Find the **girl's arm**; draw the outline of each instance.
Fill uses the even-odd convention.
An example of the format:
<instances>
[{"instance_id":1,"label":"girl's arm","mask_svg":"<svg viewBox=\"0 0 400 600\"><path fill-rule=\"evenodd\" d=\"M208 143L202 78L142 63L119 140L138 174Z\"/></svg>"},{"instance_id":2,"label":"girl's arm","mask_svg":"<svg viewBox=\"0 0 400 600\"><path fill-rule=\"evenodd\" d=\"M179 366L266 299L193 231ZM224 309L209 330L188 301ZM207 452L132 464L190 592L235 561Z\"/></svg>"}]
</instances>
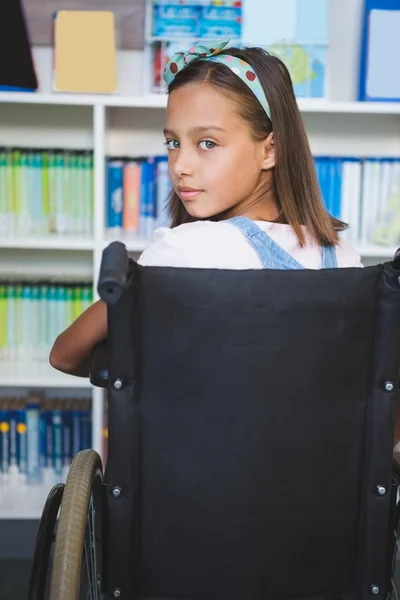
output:
<instances>
[{"instance_id":1,"label":"girl's arm","mask_svg":"<svg viewBox=\"0 0 400 600\"><path fill-rule=\"evenodd\" d=\"M81 315L63 332L57 337L51 350L49 359L52 366L56 369L69 374L88 378L94 347L99 343L107 338L107 305L101 299L92 305Z\"/></svg>"}]
</instances>

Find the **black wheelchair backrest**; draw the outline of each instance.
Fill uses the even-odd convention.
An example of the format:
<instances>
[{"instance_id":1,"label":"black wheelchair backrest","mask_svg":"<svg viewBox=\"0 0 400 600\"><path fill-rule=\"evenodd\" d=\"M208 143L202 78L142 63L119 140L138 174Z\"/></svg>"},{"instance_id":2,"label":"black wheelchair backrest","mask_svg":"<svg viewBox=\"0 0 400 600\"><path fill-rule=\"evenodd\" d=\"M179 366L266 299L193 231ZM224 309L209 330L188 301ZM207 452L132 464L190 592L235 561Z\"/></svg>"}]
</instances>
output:
<instances>
[{"instance_id":1,"label":"black wheelchair backrest","mask_svg":"<svg viewBox=\"0 0 400 600\"><path fill-rule=\"evenodd\" d=\"M384 594L389 584L389 523L392 508L391 473L394 397L400 359L400 274L392 263L369 268L314 271L237 271L140 267L132 261L118 301L109 305L109 454L107 470L111 589L114 585L141 599L290 600L304 598L370 598L372 587ZM116 485L123 491L117 500L110 493Z\"/></svg>"}]
</instances>

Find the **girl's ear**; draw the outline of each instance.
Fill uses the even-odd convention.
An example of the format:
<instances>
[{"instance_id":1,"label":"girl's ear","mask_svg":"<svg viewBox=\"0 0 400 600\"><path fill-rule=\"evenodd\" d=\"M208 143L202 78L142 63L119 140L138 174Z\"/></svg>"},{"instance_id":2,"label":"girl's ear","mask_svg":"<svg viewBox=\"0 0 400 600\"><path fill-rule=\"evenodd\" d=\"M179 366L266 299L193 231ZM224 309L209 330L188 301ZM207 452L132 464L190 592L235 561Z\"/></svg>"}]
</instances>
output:
<instances>
[{"instance_id":1,"label":"girl's ear","mask_svg":"<svg viewBox=\"0 0 400 600\"><path fill-rule=\"evenodd\" d=\"M268 170L275 167L275 151L274 134L272 131L268 136L263 143L263 151L262 170Z\"/></svg>"}]
</instances>

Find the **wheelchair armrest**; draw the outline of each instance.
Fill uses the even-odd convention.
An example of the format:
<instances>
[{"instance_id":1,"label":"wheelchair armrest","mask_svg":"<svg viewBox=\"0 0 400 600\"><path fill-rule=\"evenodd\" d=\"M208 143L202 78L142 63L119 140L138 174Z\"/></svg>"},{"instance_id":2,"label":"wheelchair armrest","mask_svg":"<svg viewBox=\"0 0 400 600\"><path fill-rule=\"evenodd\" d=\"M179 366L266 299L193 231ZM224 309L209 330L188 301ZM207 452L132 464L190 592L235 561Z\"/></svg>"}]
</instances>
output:
<instances>
[{"instance_id":1,"label":"wheelchair armrest","mask_svg":"<svg viewBox=\"0 0 400 600\"><path fill-rule=\"evenodd\" d=\"M104 341L96 346L93 355L90 371L90 382L97 387L108 388L108 354L107 341Z\"/></svg>"}]
</instances>

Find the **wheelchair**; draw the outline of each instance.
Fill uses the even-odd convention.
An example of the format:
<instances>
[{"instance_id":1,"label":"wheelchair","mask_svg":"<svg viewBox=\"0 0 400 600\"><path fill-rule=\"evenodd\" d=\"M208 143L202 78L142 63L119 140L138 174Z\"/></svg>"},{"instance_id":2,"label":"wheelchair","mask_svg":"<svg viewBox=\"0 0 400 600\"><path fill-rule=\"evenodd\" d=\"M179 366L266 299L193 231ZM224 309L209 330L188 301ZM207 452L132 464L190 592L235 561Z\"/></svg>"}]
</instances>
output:
<instances>
[{"instance_id":1,"label":"wheelchair","mask_svg":"<svg viewBox=\"0 0 400 600\"><path fill-rule=\"evenodd\" d=\"M371 267L312 271L187 269L144 267L129 259L124 245L116 241L104 250L98 285L99 295L108 305L108 341L95 350L90 382L109 391L109 435L108 458L104 476L100 457L92 450L80 452L73 460L65 487L60 485L51 490L40 521L28 600L128 599L141 600L357 600L397 598L398 580L400 459L393 452L393 428L400 359L400 254L393 261Z\"/></svg>"}]
</instances>

